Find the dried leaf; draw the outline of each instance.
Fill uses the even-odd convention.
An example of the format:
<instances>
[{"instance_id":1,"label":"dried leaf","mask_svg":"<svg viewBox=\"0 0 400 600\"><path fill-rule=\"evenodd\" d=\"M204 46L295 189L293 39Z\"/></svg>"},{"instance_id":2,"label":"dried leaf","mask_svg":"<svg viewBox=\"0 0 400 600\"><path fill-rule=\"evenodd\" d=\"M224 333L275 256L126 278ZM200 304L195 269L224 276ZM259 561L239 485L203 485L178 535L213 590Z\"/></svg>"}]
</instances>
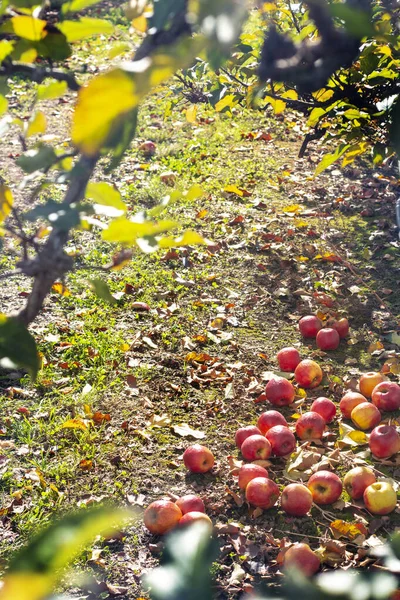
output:
<instances>
[{"instance_id":1,"label":"dried leaf","mask_svg":"<svg viewBox=\"0 0 400 600\"><path fill-rule=\"evenodd\" d=\"M201 439L205 438L205 434L203 431L197 430L192 429L189 425L185 423L180 423L182 424L174 425L172 427L173 431L177 434L183 437L192 437L196 439Z\"/></svg>"},{"instance_id":2,"label":"dried leaf","mask_svg":"<svg viewBox=\"0 0 400 600\"><path fill-rule=\"evenodd\" d=\"M62 424L61 428L64 429L78 429L83 431L87 431L89 429L88 428L84 420L80 418L75 418L67 421Z\"/></svg>"},{"instance_id":3,"label":"dried leaf","mask_svg":"<svg viewBox=\"0 0 400 600\"><path fill-rule=\"evenodd\" d=\"M337 519L330 524L330 527L335 539L339 539L340 537L344 537L352 541L359 537L360 535L365 536L368 534L368 531L364 524L355 522L352 523Z\"/></svg>"}]
</instances>

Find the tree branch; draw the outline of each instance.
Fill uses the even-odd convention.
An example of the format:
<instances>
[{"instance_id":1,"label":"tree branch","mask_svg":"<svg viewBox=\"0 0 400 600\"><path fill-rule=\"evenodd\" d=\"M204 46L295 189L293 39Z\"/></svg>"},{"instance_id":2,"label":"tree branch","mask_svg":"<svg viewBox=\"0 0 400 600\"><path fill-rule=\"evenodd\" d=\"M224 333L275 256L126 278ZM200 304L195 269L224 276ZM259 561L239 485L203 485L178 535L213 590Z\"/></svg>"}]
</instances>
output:
<instances>
[{"instance_id":1,"label":"tree branch","mask_svg":"<svg viewBox=\"0 0 400 600\"><path fill-rule=\"evenodd\" d=\"M33 82L40 83L47 78L51 78L60 81L65 81L71 91L79 91L81 85L77 82L73 73L64 71L57 69L53 69L45 67L38 67L27 64L17 63L10 63L8 64L3 64L0 70L0 76L5 76L20 75L26 77Z\"/></svg>"}]
</instances>

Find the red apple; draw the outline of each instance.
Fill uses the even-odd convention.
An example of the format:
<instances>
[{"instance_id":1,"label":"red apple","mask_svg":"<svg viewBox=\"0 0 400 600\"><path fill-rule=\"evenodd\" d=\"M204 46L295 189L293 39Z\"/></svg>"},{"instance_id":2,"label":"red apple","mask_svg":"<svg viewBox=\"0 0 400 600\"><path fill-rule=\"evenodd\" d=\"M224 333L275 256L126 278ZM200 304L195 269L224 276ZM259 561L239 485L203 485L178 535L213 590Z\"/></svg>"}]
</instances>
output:
<instances>
[{"instance_id":1,"label":"red apple","mask_svg":"<svg viewBox=\"0 0 400 600\"><path fill-rule=\"evenodd\" d=\"M258 427L254 426L248 426L238 429L235 435L235 440L236 446L240 449L244 441L249 437L253 435L258 435L262 434Z\"/></svg>"},{"instance_id":2,"label":"red apple","mask_svg":"<svg viewBox=\"0 0 400 600\"><path fill-rule=\"evenodd\" d=\"M372 393L372 400L373 404L381 410L386 411L394 411L400 409L400 386L394 382L385 381L378 384L374 389Z\"/></svg>"},{"instance_id":3,"label":"red apple","mask_svg":"<svg viewBox=\"0 0 400 600\"><path fill-rule=\"evenodd\" d=\"M147 156L152 156L155 154L156 150L156 145L154 142L150 141L144 141L139 147L140 152Z\"/></svg>"},{"instance_id":4,"label":"red apple","mask_svg":"<svg viewBox=\"0 0 400 600\"><path fill-rule=\"evenodd\" d=\"M293 347L286 347L282 349L277 353L277 358L279 365L281 371L288 372L293 372L301 360L300 355L297 349Z\"/></svg>"},{"instance_id":5,"label":"red apple","mask_svg":"<svg viewBox=\"0 0 400 600\"><path fill-rule=\"evenodd\" d=\"M258 429L260 430L261 434L265 435L268 430L273 426L280 425L287 426L287 422L284 416L279 412L275 410L270 410L261 414L257 422Z\"/></svg>"},{"instance_id":6,"label":"red apple","mask_svg":"<svg viewBox=\"0 0 400 600\"><path fill-rule=\"evenodd\" d=\"M330 328L324 328L319 331L316 337L316 343L319 349L324 350L322 351L334 350L338 348L340 342L340 338L339 334L336 329Z\"/></svg>"},{"instance_id":7,"label":"red apple","mask_svg":"<svg viewBox=\"0 0 400 600\"><path fill-rule=\"evenodd\" d=\"M358 404L364 403L367 401L366 398L357 392L350 391L345 393L340 402L339 407L344 417L350 419L352 411Z\"/></svg>"},{"instance_id":8,"label":"red apple","mask_svg":"<svg viewBox=\"0 0 400 600\"><path fill-rule=\"evenodd\" d=\"M186 513L195 511L198 512L205 512L205 508L203 500L200 497L193 494L188 494L179 498L175 503L180 509L183 515L187 514Z\"/></svg>"},{"instance_id":9,"label":"red apple","mask_svg":"<svg viewBox=\"0 0 400 600\"><path fill-rule=\"evenodd\" d=\"M381 373L377 372L369 372L362 375L359 381L359 386L361 394L368 398L370 398L375 387L379 384L385 381L384 377Z\"/></svg>"},{"instance_id":10,"label":"red apple","mask_svg":"<svg viewBox=\"0 0 400 600\"><path fill-rule=\"evenodd\" d=\"M391 484L389 482L379 481L368 486L364 492L363 497L366 508L373 514L380 515L385 515L390 513L397 507L397 495Z\"/></svg>"},{"instance_id":11,"label":"red apple","mask_svg":"<svg viewBox=\"0 0 400 600\"><path fill-rule=\"evenodd\" d=\"M311 406L310 411L318 413L325 421L326 423L330 423L336 415L336 405L329 399L325 397L320 397L315 400Z\"/></svg>"},{"instance_id":12,"label":"red apple","mask_svg":"<svg viewBox=\"0 0 400 600\"><path fill-rule=\"evenodd\" d=\"M305 413L297 420L296 425L296 433L298 437L302 440L315 439L321 439L325 430L326 422L318 413L309 411Z\"/></svg>"},{"instance_id":13,"label":"red apple","mask_svg":"<svg viewBox=\"0 0 400 600\"><path fill-rule=\"evenodd\" d=\"M254 478L259 477L268 478L268 471L264 467L254 464L250 463L248 464L244 464L240 469L238 475L238 485L240 489L245 490L249 482Z\"/></svg>"},{"instance_id":14,"label":"red apple","mask_svg":"<svg viewBox=\"0 0 400 600\"><path fill-rule=\"evenodd\" d=\"M176 173L172 171L166 171L168 172L163 172L160 176L160 181L165 184L172 187L175 185L177 177Z\"/></svg>"},{"instance_id":15,"label":"red apple","mask_svg":"<svg viewBox=\"0 0 400 600\"><path fill-rule=\"evenodd\" d=\"M321 383L323 375L322 371L319 365L314 361L307 359L300 362L296 368L294 373L296 382L303 388L315 388Z\"/></svg>"},{"instance_id":16,"label":"red apple","mask_svg":"<svg viewBox=\"0 0 400 600\"><path fill-rule=\"evenodd\" d=\"M260 435L254 435L247 438L243 443L241 447L241 452L243 457L247 460L252 461L262 459L267 459L271 454L271 444L264 436Z\"/></svg>"},{"instance_id":17,"label":"red apple","mask_svg":"<svg viewBox=\"0 0 400 600\"><path fill-rule=\"evenodd\" d=\"M183 455L183 460L186 467L188 469L193 473L205 473L211 470L214 464L215 459L211 451L206 447L199 444L194 444L186 449Z\"/></svg>"},{"instance_id":18,"label":"red apple","mask_svg":"<svg viewBox=\"0 0 400 600\"><path fill-rule=\"evenodd\" d=\"M330 326L337 331L341 339L345 338L348 335L349 331L349 323L347 319L348 318L342 318L335 322Z\"/></svg>"},{"instance_id":19,"label":"red apple","mask_svg":"<svg viewBox=\"0 0 400 600\"><path fill-rule=\"evenodd\" d=\"M178 523L182 517L182 513L178 506L174 502L167 500L158 500L149 505L144 512L144 523L147 529L152 533L157 535L161 535L174 528Z\"/></svg>"},{"instance_id":20,"label":"red apple","mask_svg":"<svg viewBox=\"0 0 400 600\"><path fill-rule=\"evenodd\" d=\"M282 377L275 377L268 382L265 389L266 398L268 399L270 403L276 406L286 406L290 404L294 401L295 393L293 385L286 379Z\"/></svg>"},{"instance_id":21,"label":"red apple","mask_svg":"<svg viewBox=\"0 0 400 600\"><path fill-rule=\"evenodd\" d=\"M345 476L343 481L343 485L346 491L352 499L357 500L363 497L364 492L367 487L372 484L376 482L376 478L372 470L367 467L358 466L350 470Z\"/></svg>"},{"instance_id":22,"label":"red apple","mask_svg":"<svg viewBox=\"0 0 400 600\"><path fill-rule=\"evenodd\" d=\"M294 434L286 427L281 425L277 425L268 430L265 435L266 439L270 442L273 455L278 456L285 456L292 453L296 446L296 440Z\"/></svg>"},{"instance_id":23,"label":"red apple","mask_svg":"<svg viewBox=\"0 0 400 600\"><path fill-rule=\"evenodd\" d=\"M369 439L369 446L373 454L378 458L388 458L400 451L400 437L395 427L388 425L379 425L372 430Z\"/></svg>"},{"instance_id":24,"label":"red apple","mask_svg":"<svg viewBox=\"0 0 400 600\"><path fill-rule=\"evenodd\" d=\"M313 497L311 492L305 485L298 483L293 483L288 485L283 489L281 497L281 507L286 513L292 516L305 516L311 509L313 502Z\"/></svg>"},{"instance_id":25,"label":"red apple","mask_svg":"<svg viewBox=\"0 0 400 600\"><path fill-rule=\"evenodd\" d=\"M342 492L342 483L339 477L334 473L325 470L321 470L313 474L308 481L307 485L313 495L313 499L316 504L321 505L332 504L338 500Z\"/></svg>"},{"instance_id":26,"label":"red apple","mask_svg":"<svg viewBox=\"0 0 400 600\"><path fill-rule=\"evenodd\" d=\"M283 559L284 566L287 571L296 569L304 574L305 576L310 577L318 571L320 567L320 560L316 554L312 550L308 544L304 543L294 543L286 552Z\"/></svg>"},{"instance_id":27,"label":"red apple","mask_svg":"<svg viewBox=\"0 0 400 600\"><path fill-rule=\"evenodd\" d=\"M180 526L200 521L201 522L207 523L210 527L212 530L212 522L209 516L204 513L205 512L196 511L192 511L187 513L180 519L179 524Z\"/></svg>"},{"instance_id":28,"label":"red apple","mask_svg":"<svg viewBox=\"0 0 400 600\"><path fill-rule=\"evenodd\" d=\"M319 330L321 330L323 325L320 319L314 315L310 315L301 318L298 324L299 330L303 337L308 338L315 338Z\"/></svg>"},{"instance_id":29,"label":"red apple","mask_svg":"<svg viewBox=\"0 0 400 600\"><path fill-rule=\"evenodd\" d=\"M373 404L369 402L362 402L353 409L351 413L351 419L356 427L362 430L366 430L371 429L378 425L381 420L381 414L378 408Z\"/></svg>"},{"instance_id":30,"label":"red apple","mask_svg":"<svg viewBox=\"0 0 400 600\"><path fill-rule=\"evenodd\" d=\"M246 488L245 495L248 502L254 506L259 507L264 509L268 509L274 506L280 495L279 488L276 483L269 479L264 477L257 477L249 482Z\"/></svg>"}]
</instances>

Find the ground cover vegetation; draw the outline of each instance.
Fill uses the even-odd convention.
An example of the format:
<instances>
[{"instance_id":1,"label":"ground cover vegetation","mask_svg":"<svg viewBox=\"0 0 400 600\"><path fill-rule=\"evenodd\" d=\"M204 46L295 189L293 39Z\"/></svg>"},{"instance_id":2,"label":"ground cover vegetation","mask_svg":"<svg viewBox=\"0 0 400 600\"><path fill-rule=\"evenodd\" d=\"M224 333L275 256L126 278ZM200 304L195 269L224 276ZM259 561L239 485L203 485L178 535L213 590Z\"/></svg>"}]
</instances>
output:
<instances>
[{"instance_id":1,"label":"ground cover vegetation","mask_svg":"<svg viewBox=\"0 0 400 600\"><path fill-rule=\"evenodd\" d=\"M0 4L1 211L2 229L0 346L2 401L0 428L2 599L42 599L55 590L62 598L233 598L241 595L380 598L397 597L398 539L386 544L398 527L399 419L399 244L396 225L398 122L398 7L387 2L308 4L179 1L114 3L77 0L49 5L21 0ZM63 568L72 561L74 569L63 575ZM201 521L187 529L178 523Z\"/></svg>"}]
</instances>

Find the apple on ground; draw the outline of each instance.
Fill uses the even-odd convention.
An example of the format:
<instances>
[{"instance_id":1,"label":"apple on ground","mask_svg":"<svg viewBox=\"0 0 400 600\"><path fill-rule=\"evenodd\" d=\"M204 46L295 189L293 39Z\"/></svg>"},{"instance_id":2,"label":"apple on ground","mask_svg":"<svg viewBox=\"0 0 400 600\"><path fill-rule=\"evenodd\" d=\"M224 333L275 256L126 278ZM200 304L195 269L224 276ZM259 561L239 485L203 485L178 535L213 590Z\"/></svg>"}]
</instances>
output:
<instances>
[{"instance_id":1,"label":"apple on ground","mask_svg":"<svg viewBox=\"0 0 400 600\"><path fill-rule=\"evenodd\" d=\"M368 511L376 515L385 515L390 513L397 507L397 495L391 484L389 482L379 481L368 486L364 492L363 497L365 505Z\"/></svg>"},{"instance_id":2,"label":"apple on ground","mask_svg":"<svg viewBox=\"0 0 400 600\"><path fill-rule=\"evenodd\" d=\"M180 509L183 515L187 514L186 513L195 511L198 512L205 512L205 508L203 500L200 497L193 494L188 494L179 498L175 502Z\"/></svg>"},{"instance_id":3,"label":"apple on ground","mask_svg":"<svg viewBox=\"0 0 400 600\"><path fill-rule=\"evenodd\" d=\"M166 171L168 172L163 172L160 176L160 181L166 185L173 187L175 185L177 177L176 173L172 171Z\"/></svg>"},{"instance_id":4,"label":"apple on ground","mask_svg":"<svg viewBox=\"0 0 400 600\"><path fill-rule=\"evenodd\" d=\"M318 331L322 329L323 325L320 319L314 315L309 315L301 318L298 324L299 329L301 334L304 338L315 338L318 332Z\"/></svg>"},{"instance_id":5,"label":"apple on ground","mask_svg":"<svg viewBox=\"0 0 400 600\"><path fill-rule=\"evenodd\" d=\"M330 423L336 415L336 405L329 399L325 397L320 397L315 400L311 406L310 411L318 413L325 421L326 423Z\"/></svg>"},{"instance_id":6,"label":"apple on ground","mask_svg":"<svg viewBox=\"0 0 400 600\"><path fill-rule=\"evenodd\" d=\"M313 502L313 497L311 492L305 485L298 483L293 483L288 485L283 489L281 497L281 507L288 515L300 517L301 516L305 516L311 509Z\"/></svg>"},{"instance_id":7,"label":"apple on ground","mask_svg":"<svg viewBox=\"0 0 400 600\"><path fill-rule=\"evenodd\" d=\"M318 571L320 567L320 560L307 543L295 543L286 551L283 559L283 563L286 570L291 570L296 569L303 573L305 576L310 577Z\"/></svg>"},{"instance_id":8,"label":"apple on ground","mask_svg":"<svg viewBox=\"0 0 400 600\"><path fill-rule=\"evenodd\" d=\"M305 413L297 420L296 425L296 433L298 437L302 440L315 439L321 439L325 430L326 422L318 413L309 411Z\"/></svg>"},{"instance_id":9,"label":"apple on ground","mask_svg":"<svg viewBox=\"0 0 400 600\"><path fill-rule=\"evenodd\" d=\"M254 478L259 477L268 478L268 471L264 467L251 463L245 464L239 469L238 478L238 485L240 489L245 490L249 482Z\"/></svg>"},{"instance_id":10,"label":"apple on ground","mask_svg":"<svg viewBox=\"0 0 400 600\"><path fill-rule=\"evenodd\" d=\"M331 471L321 470L313 474L308 481L307 486L310 490L312 494L314 502L319 505L332 504L338 500L342 492L342 483L339 477Z\"/></svg>"},{"instance_id":11,"label":"apple on ground","mask_svg":"<svg viewBox=\"0 0 400 600\"><path fill-rule=\"evenodd\" d=\"M268 459L271 454L271 445L269 441L263 436L259 434L248 437L243 443L240 450L244 459L250 461L262 459Z\"/></svg>"},{"instance_id":12,"label":"apple on ground","mask_svg":"<svg viewBox=\"0 0 400 600\"><path fill-rule=\"evenodd\" d=\"M249 437L253 435L258 435L262 434L258 427L252 425L250 426L242 427L238 429L235 435L235 440L236 446L240 449L244 441Z\"/></svg>"},{"instance_id":13,"label":"apple on ground","mask_svg":"<svg viewBox=\"0 0 400 600\"><path fill-rule=\"evenodd\" d=\"M400 451L400 437L395 427L390 425L379 425L373 429L369 437L369 446L372 453L374 455L378 458L388 458Z\"/></svg>"},{"instance_id":14,"label":"apple on ground","mask_svg":"<svg viewBox=\"0 0 400 600\"><path fill-rule=\"evenodd\" d=\"M333 322L332 326L331 327L337 331L341 339L345 338L348 335L349 331L349 323L347 318L342 318Z\"/></svg>"},{"instance_id":15,"label":"apple on ground","mask_svg":"<svg viewBox=\"0 0 400 600\"><path fill-rule=\"evenodd\" d=\"M251 505L264 509L268 509L275 505L280 495L279 488L275 482L268 478L262 477L258 477L251 480L248 484L245 491L246 499Z\"/></svg>"},{"instance_id":16,"label":"apple on ground","mask_svg":"<svg viewBox=\"0 0 400 600\"><path fill-rule=\"evenodd\" d=\"M376 478L372 470L367 467L359 466L350 470L345 476L343 482L344 488L351 498L355 500L362 498L365 490L368 486L376 482Z\"/></svg>"},{"instance_id":17,"label":"apple on ground","mask_svg":"<svg viewBox=\"0 0 400 600\"><path fill-rule=\"evenodd\" d=\"M285 456L292 453L296 447L296 439L294 435L291 430L287 427L281 425L277 425L269 429L265 435L266 439L270 442L273 455L278 456Z\"/></svg>"},{"instance_id":18,"label":"apple on ground","mask_svg":"<svg viewBox=\"0 0 400 600\"><path fill-rule=\"evenodd\" d=\"M275 410L270 410L262 413L258 419L257 424L258 429L260 430L261 434L265 435L268 430L277 425L281 425L286 426L288 425L286 420L284 416L279 412Z\"/></svg>"},{"instance_id":19,"label":"apple on ground","mask_svg":"<svg viewBox=\"0 0 400 600\"><path fill-rule=\"evenodd\" d=\"M340 338L339 334L336 329L330 328L324 328L319 331L316 337L316 343L318 348L324 351L334 350L338 348L340 342Z\"/></svg>"},{"instance_id":20,"label":"apple on ground","mask_svg":"<svg viewBox=\"0 0 400 600\"><path fill-rule=\"evenodd\" d=\"M294 401L295 395L295 390L291 382L283 377L275 377L269 381L266 386L265 391L266 396L270 403L276 406L285 406L289 405Z\"/></svg>"},{"instance_id":21,"label":"apple on ground","mask_svg":"<svg viewBox=\"0 0 400 600\"><path fill-rule=\"evenodd\" d=\"M139 151L143 153L144 155L148 156L152 156L155 154L156 150L156 145L154 142L150 141L146 141L139 145Z\"/></svg>"},{"instance_id":22,"label":"apple on ground","mask_svg":"<svg viewBox=\"0 0 400 600\"><path fill-rule=\"evenodd\" d=\"M158 500L149 505L144 512L144 523L147 529L153 534L160 535L164 534L174 528L179 522L182 517L182 513L179 507L173 502L169 500Z\"/></svg>"},{"instance_id":23,"label":"apple on ground","mask_svg":"<svg viewBox=\"0 0 400 600\"><path fill-rule=\"evenodd\" d=\"M183 460L185 465L187 469L193 473L205 473L211 470L214 464L215 460L213 455L211 451L206 447L199 444L194 444L186 449L183 455Z\"/></svg>"},{"instance_id":24,"label":"apple on ground","mask_svg":"<svg viewBox=\"0 0 400 600\"><path fill-rule=\"evenodd\" d=\"M349 419L351 418L351 414L353 410L358 404L364 403L368 400L358 392L349 391L344 394L339 403L339 407L342 413L345 418Z\"/></svg>"},{"instance_id":25,"label":"apple on ground","mask_svg":"<svg viewBox=\"0 0 400 600\"><path fill-rule=\"evenodd\" d=\"M371 399L374 405L379 409L383 411L394 411L400 409L400 386L394 382L386 381L378 384L373 390Z\"/></svg>"},{"instance_id":26,"label":"apple on ground","mask_svg":"<svg viewBox=\"0 0 400 600\"><path fill-rule=\"evenodd\" d=\"M311 389L317 387L321 383L323 376L322 371L320 367L316 362L312 360L307 359L300 362L296 368L294 373L296 382L303 388L309 388Z\"/></svg>"},{"instance_id":27,"label":"apple on ground","mask_svg":"<svg viewBox=\"0 0 400 600\"><path fill-rule=\"evenodd\" d=\"M279 365L281 371L288 372L293 372L301 360L299 352L296 348L292 347L286 347L282 349L277 353L277 358Z\"/></svg>"},{"instance_id":28,"label":"apple on ground","mask_svg":"<svg viewBox=\"0 0 400 600\"><path fill-rule=\"evenodd\" d=\"M375 387L380 383L384 382L385 380L384 376L378 372L369 372L362 375L359 381L359 387L361 394L368 398L370 398Z\"/></svg>"},{"instance_id":29,"label":"apple on ground","mask_svg":"<svg viewBox=\"0 0 400 600\"><path fill-rule=\"evenodd\" d=\"M191 511L182 516L182 517L179 522L179 526L190 524L194 522L199 522L199 521L207 523L210 527L211 530L212 528L212 522L209 516L204 513L205 512L195 511Z\"/></svg>"},{"instance_id":30,"label":"apple on ground","mask_svg":"<svg viewBox=\"0 0 400 600\"><path fill-rule=\"evenodd\" d=\"M351 413L351 419L356 427L360 429L365 431L371 429L375 427L380 423L381 419L381 414L378 408L373 404L369 402L362 402L353 409Z\"/></svg>"}]
</instances>

